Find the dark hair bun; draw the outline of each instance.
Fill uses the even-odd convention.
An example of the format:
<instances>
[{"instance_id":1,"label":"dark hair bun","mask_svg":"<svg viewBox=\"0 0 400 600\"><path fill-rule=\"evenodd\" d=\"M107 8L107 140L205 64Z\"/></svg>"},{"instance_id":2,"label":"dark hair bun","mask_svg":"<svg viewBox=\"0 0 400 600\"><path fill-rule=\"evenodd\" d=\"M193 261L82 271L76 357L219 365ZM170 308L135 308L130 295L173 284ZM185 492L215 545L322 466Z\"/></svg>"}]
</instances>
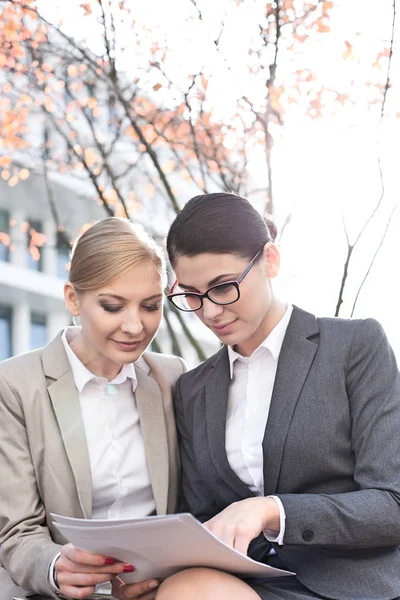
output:
<instances>
[{"instance_id":1,"label":"dark hair bun","mask_svg":"<svg viewBox=\"0 0 400 600\"><path fill-rule=\"evenodd\" d=\"M276 238L277 238L278 232L276 225L270 217L270 216L265 215L264 218L269 234L271 241L275 242Z\"/></svg>"}]
</instances>

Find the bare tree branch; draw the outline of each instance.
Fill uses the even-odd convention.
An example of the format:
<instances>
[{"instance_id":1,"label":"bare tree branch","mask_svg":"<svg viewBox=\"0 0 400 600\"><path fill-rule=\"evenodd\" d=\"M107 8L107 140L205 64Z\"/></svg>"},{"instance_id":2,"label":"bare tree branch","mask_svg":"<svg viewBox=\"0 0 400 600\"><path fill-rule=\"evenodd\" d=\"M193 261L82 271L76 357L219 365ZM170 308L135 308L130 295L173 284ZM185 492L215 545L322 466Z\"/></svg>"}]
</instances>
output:
<instances>
[{"instance_id":1,"label":"bare tree branch","mask_svg":"<svg viewBox=\"0 0 400 600\"><path fill-rule=\"evenodd\" d=\"M48 131L45 126L44 133L44 140L42 158L42 163L44 180L47 198L54 223L57 229L58 234L61 239L66 246L70 248L71 241L62 225L57 206L55 201L53 191L49 179L47 164L47 157L46 155L47 151Z\"/></svg>"},{"instance_id":2,"label":"bare tree branch","mask_svg":"<svg viewBox=\"0 0 400 600\"><path fill-rule=\"evenodd\" d=\"M348 251L343 270L343 274L334 316L339 316L340 308L343 302L343 295L348 274L349 265L352 253L362 236L381 206L385 193L385 188L381 160L381 155L379 147L379 138L378 140L378 154L377 159L378 169L381 187L381 192L377 204L365 222L352 245L350 245L346 229L345 230L347 238L348 247ZM396 18L396 0L393 0L393 11L390 46L386 79L385 85L383 89L383 94L379 126L382 127L387 99L387 94L390 87L390 78L393 50L394 35ZM361 284L362 288L367 277L370 272L377 252L376 252L368 269L366 275ZM352 310L352 315L358 298L360 293L360 288L357 293L355 301ZM380 244L377 251L382 246ZM389 224L391 219L390 217Z\"/></svg>"},{"instance_id":3,"label":"bare tree branch","mask_svg":"<svg viewBox=\"0 0 400 600\"><path fill-rule=\"evenodd\" d=\"M357 292L352 308L350 316L353 317L354 311L364 284L368 277L375 262L377 256L386 238L391 222L396 211L400 203L397 203L393 209L387 222L386 227L380 242L371 260L370 264L360 285Z\"/></svg>"},{"instance_id":4,"label":"bare tree branch","mask_svg":"<svg viewBox=\"0 0 400 600\"><path fill-rule=\"evenodd\" d=\"M170 308L176 316L182 328L185 335L190 342L192 346L195 350L200 361L203 362L207 358L198 341L192 334L179 310L175 306L171 304Z\"/></svg>"},{"instance_id":5,"label":"bare tree branch","mask_svg":"<svg viewBox=\"0 0 400 600\"><path fill-rule=\"evenodd\" d=\"M117 182L117 178L110 163L109 158L103 145L99 142L97 134L95 130L93 121L90 117L86 108L82 106L81 113L84 117L92 134L93 141L103 160L103 166L110 179L112 185L123 208L126 218L129 218L129 212L124 198ZM66 88L73 99L77 100L72 94L67 82L66 83Z\"/></svg>"}]
</instances>

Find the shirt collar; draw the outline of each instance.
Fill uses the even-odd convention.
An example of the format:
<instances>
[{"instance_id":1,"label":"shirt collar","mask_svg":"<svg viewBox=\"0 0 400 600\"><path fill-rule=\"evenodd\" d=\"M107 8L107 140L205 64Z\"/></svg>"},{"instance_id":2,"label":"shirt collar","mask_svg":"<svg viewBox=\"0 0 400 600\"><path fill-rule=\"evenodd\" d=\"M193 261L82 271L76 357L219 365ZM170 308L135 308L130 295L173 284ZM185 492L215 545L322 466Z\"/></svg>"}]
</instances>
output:
<instances>
[{"instance_id":1,"label":"shirt collar","mask_svg":"<svg viewBox=\"0 0 400 600\"><path fill-rule=\"evenodd\" d=\"M275 361L278 360L281 349L288 325L293 311L293 306L288 304L286 311L280 321L276 325L267 337L253 353L252 356L259 348L264 347L269 350ZM242 355L234 350L233 346L228 346L228 354L230 370L230 378L233 379L233 367L236 360L245 358Z\"/></svg>"},{"instance_id":2,"label":"shirt collar","mask_svg":"<svg viewBox=\"0 0 400 600\"><path fill-rule=\"evenodd\" d=\"M84 365L73 351L69 342L73 340L81 331L81 327L72 326L64 329L61 338L72 370L74 381L79 393L81 393L87 383L93 379L100 379L95 375ZM123 383L129 378L132 380L132 388L135 392L137 385L137 380L134 363L129 363L123 365L120 371L114 379L107 383L117 385ZM146 366L147 364L143 359L139 359L138 363L142 361ZM143 368L141 363L139 367Z\"/></svg>"}]
</instances>

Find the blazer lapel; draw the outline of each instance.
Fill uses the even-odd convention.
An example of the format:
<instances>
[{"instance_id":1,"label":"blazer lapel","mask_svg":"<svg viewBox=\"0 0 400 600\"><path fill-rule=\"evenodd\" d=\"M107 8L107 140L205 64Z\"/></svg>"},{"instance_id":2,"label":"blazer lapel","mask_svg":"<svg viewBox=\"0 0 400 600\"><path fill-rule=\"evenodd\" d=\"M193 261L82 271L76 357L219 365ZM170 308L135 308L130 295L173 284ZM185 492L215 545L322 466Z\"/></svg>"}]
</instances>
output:
<instances>
[{"instance_id":1,"label":"blazer lapel","mask_svg":"<svg viewBox=\"0 0 400 600\"><path fill-rule=\"evenodd\" d=\"M150 375L155 375L153 364L149 376L139 368L136 368L137 386L135 393L148 465L155 501L157 514L166 514L167 510L169 478L168 440L162 393L159 384Z\"/></svg>"},{"instance_id":2,"label":"blazer lapel","mask_svg":"<svg viewBox=\"0 0 400 600\"><path fill-rule=\"evenodd\" d=\"M285 442L296 406L302 389L313 361L318 345L309 339L319 334L316 317L295 307L284 339L280 354L266 429L263 442L264 464L264 494L268 495L276 492L280 471Z\"/></svg>"},{"instance_id":3,"label":"blazer lapel","mask_svg":"<svg viewBox=\"0 0 400 600\"><path fill-rule=\"evenodd\" d=\"M212 371L206 381L206 415L208 438L210 453L215 467L219 474L235 493L244 499L254 494L236 474L231 468L227 458L225 446L226 434L226 419L229 389L230 384L229 363L227 348L225 346L216 356L214 361L211 366Z\"/></svg>"},{"instance_id":4,"label":"blazer lapel","mask_svg":"<svg viewBox=\"0 0 400 600\"><path fill-rule=\"evenodd\" d=\"M90 465L83 422L78 394L69 362L59 335L43 349L43 361L44 373L49 381L48 390L60 430L67 456L73 473L82 512L85 518L90 518L92 510L92 491Z\"/></svg>"}]
</instances>

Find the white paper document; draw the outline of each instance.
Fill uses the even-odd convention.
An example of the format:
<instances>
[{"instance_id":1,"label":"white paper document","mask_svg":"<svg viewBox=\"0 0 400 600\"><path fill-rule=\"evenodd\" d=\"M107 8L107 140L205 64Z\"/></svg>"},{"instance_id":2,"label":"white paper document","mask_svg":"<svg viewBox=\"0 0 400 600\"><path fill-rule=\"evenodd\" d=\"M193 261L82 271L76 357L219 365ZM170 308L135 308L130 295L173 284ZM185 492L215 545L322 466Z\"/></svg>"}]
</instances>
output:
<instances>
[{"instance_id":1,"label":"white paper document","mask_svg":"<svg viewBox=\"0 0 400 600\"><path fill-rule=\"evenodd\" d=\"M135 572L120 575L128 584L153 578L163 579L183 569L191 567L208 567L247 576L275 577L295 574L294 573L277 569L253 560L228 546L214 535L190 514L183 514L147 517L140 519L108 520L92 520L78 519L52 514L53 521L58 530L73 544L78 548L113 558L134 565Z\"/></svg>"}]
</instances>

